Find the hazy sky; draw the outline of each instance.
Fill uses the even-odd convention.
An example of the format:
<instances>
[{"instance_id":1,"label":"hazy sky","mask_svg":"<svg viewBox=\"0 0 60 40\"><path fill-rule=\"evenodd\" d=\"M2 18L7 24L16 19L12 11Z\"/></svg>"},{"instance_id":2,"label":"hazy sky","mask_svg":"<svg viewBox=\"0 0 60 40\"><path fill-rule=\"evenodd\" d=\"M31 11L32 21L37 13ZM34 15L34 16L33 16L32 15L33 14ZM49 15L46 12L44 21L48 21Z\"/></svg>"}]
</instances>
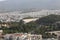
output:
<instances>
[{"instance_id":1,"label":"hazy sky","mask_svg":"<svg viewBox=\"0 0 60 40\"><path fill-rule=\"evenodd\" d=\"M5 9L10 9L8 10L13 9L21 9L30 8L34 8L47 9L60 9L60 0L0 0L0 9L4 10Z\"/></svg>"}]
</instances>

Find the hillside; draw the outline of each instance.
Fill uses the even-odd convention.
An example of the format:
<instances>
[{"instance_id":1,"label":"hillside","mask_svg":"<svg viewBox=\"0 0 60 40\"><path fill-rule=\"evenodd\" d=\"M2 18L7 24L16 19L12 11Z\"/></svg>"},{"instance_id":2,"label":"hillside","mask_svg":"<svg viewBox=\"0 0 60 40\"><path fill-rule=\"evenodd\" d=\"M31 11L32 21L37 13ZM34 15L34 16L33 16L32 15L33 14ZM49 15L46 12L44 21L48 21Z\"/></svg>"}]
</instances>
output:
<instances>
[{"instance_id":1,"label":"hillside","mask_svg":"<svg viewBox=\"0 0 60 40\"><path fill-rule=\"evenodd\" d=\"M60 15L55 15L51 14L51 15L46 16L38 19L37 21L33 21L25 24L24 23L21 19L20 22L16 23L17 22L13 23L14 22L9 23L11 27L9 28L4 27L0 28L5 32L3 33L15 33L19 32L30 33L28 32L38 34L43 34L48 31L51 31L60 30L60 23L58 23L60 20ZM15 25L16 25L16 26L15 27ZM57 25L57 26L56 27L56 25Z\"/></svg>"},{"instance_id":2,"label":"hillside","mask_svg":"<svg viewBox=\"0 0 60 40\"><path fill-rule=\"evenodd\" d=\"M60 15L56 15L52 14L41 18L38 18L40 19L36 21L37 24L48 25L55 23L55 22L60 21Z\"/></svg>"}]
</instances>

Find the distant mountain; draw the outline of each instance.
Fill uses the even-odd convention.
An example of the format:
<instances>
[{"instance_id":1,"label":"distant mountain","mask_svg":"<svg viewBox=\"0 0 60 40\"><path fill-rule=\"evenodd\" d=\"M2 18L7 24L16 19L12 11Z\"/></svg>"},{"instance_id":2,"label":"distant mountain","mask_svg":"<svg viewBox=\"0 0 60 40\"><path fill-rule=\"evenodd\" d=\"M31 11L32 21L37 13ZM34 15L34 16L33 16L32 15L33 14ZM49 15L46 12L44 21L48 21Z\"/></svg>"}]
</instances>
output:
<instances>
[{"instance_id":1,"label":"distant mountain","mask_svg":"<svg viewBox=\"0 0 60 40\"><path fill-rule=\"evenodd\" d=\"M9 10L4 10L0 9L0 13L5 13L14 12L19 11L17 12L21 11L19 12L24 13L35 12L42 10L40 9L35 8L31 8L29 9L19 9L13 10L15 9Z\"/></svg>"}]
</instances>

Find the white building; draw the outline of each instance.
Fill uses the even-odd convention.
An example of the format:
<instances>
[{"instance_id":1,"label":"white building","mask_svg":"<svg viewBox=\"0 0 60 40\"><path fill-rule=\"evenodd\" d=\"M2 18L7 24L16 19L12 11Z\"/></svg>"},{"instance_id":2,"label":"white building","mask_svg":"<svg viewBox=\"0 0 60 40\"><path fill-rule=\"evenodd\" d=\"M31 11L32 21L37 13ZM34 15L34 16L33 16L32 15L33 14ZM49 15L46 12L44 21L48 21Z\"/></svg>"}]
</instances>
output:
<instances>
[{"instance_id":1,"label":"white building","mask_svg":"<svg viewBox=\"0 0 60 40\"><path fill-rule=\"evenodd\" d=\"M17 33L19 34L8 34L4 36L4 40L8 39L9 40L9 39L12 40L10 39L15 40L42 40L42 35L31 34L23 33L25 34L21 33Z\"/></svg>"}]
</instances>

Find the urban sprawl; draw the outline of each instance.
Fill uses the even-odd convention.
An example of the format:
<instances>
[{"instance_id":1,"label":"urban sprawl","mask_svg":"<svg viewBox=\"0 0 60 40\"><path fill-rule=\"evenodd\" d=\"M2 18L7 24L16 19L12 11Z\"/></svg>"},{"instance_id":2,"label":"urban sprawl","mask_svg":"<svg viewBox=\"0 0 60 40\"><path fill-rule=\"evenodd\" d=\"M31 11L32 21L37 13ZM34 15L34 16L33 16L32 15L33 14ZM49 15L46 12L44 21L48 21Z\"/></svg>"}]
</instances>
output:
<instances>
[{"instance_id":1,"label":"urban sprawl","mask_svg":"<svg viewBox=\"0 0 60 40\"><path fill-rule=\"evenodd\" d=\"M39 10L41 11L34 12L22 13L19 11L12 12L4 13L0 13L0 21L4 22L8 22L12 21L13 22L17 22L26 17L39 17L37 18L45 16L52 14L55 14L60 15L60 10Z\"/></svg>"},{"instance_id":2,"label":"urban sprawl","mask_svg":"<svg viewBox=\"0 0 60 40\"><path fill-rule=\"evenodd\" d=\"M60 17L60 10L40 10L40 11L36 11L36 12L25 12L25 13L22 13L21 11L15 11L15 12L6 12L6 13L0 13L0 40L60 40L60 31L58 30L59 28L57 28L57 24L59 27L60 25L58 25L60 23L60 19L59 18ZM54 19L56 17L57 18L57 22L56 19ZM57 29L53 28L56 27ZM54 21L51 21L51 20L54 20ZM44 33L46 33L45 35ZM45 19L45 18L47 18ZM47 21L47 20L49 20ZM38 23L40 23L38 24ZM34 28L36 28L34 29ZM31 29L29 30L29 29ZM9 31L11 31L9 32ZM39 33L41 33L39 34ZM52 15L51 14L52 14ZM58 16L59 15L59 16ZM49 18L48 17L49 17ZM51 17L51 18L50 17ZM41 18L41 19L40 18ZM49 19L50 18L50 19ZM59 20L58 19L59 19ZM56 22L55 22L56 21ZM46 24L45 23L46 23ZM39 28L40 28L40 29ZM53 30L54 29L54 30ZM42 31L43 30L43 31Z\"/></svg>"}]
</instances>

